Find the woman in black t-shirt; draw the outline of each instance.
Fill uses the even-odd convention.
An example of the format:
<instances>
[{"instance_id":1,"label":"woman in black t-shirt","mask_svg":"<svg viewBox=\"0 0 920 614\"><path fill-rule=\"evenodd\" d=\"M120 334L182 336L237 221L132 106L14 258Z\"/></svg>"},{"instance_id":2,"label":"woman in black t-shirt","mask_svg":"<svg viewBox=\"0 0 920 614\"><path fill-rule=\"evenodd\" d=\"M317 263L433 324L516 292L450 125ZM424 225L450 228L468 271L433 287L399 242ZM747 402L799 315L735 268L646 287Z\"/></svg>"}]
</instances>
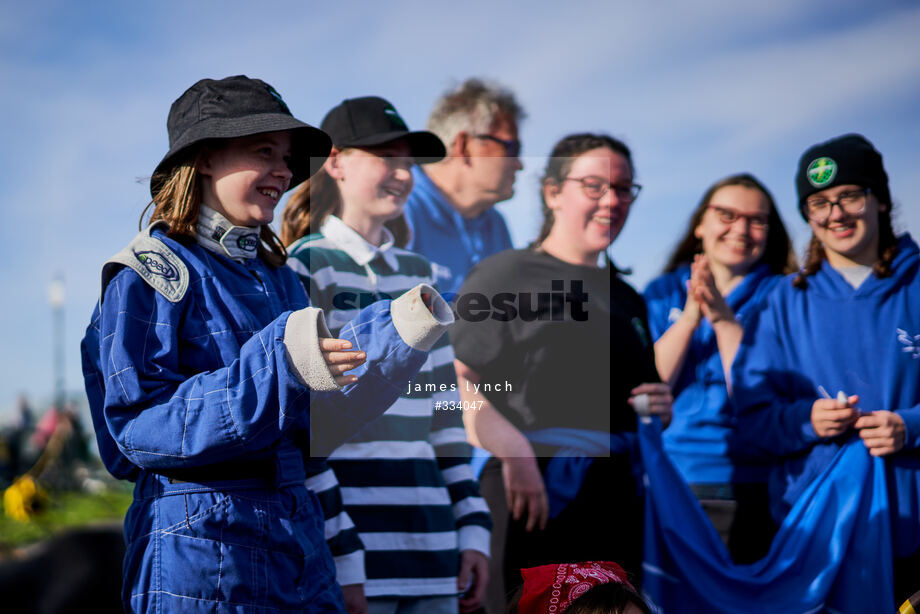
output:
<instances>
[{"instance_id":1,"label":"woman in black t-shirt","mask_svg":"<svg viewBox=\"0 0 920 614\"><path fill-rule=\"evenodd\" d=\"M493 579L504 577L507 592L519 584L521 567L589 560L614 560L638 577L642 556L642 500L638 491L629 434L636 432L636 410L670 420L671 394L657 376L644 303L607 258L605 268L597 263L623 226L640 187L634 183L630 149L607 135L578 134L563 138L553 149L541 185L546 220L538 240L529 249L505 251L481 262L468 276L457 303L458 320L452 335L465 423L470 440L494 455L482 471L481 486L493 515Z\"/></svg>"}]
</instances>

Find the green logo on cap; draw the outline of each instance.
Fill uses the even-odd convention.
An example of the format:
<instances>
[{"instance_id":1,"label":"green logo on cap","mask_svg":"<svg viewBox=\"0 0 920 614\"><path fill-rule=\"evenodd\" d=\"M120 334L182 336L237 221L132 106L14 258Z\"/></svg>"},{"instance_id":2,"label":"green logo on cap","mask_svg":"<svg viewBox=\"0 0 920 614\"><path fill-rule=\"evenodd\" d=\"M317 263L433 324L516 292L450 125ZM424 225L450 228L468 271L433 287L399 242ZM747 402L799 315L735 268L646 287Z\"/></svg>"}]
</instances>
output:
<instances>
[{"instance_id":1,"label":"green logo on cap","mask_svg":"<svg viewBox=\"0 0 920 614\"><path fill-rule=\"evenodd\" d=\"M811 162L807 170L806 175L809 182L815 187L819 188L827 185L835 178L837 171L837 164L833 159L826 157L820 157Z\"/></svg>"},{"instance_id":2,"label":"green logo on cap","mask_svg":"<svg viewBox=\"0 0 920 614\"><path fill-rule=\"evenodd\" d=\"M384 112L399 129L408 130L406 123L404 121L399 115L394 108L390 107L385 107Z\"/></svg>"}]
</instances>

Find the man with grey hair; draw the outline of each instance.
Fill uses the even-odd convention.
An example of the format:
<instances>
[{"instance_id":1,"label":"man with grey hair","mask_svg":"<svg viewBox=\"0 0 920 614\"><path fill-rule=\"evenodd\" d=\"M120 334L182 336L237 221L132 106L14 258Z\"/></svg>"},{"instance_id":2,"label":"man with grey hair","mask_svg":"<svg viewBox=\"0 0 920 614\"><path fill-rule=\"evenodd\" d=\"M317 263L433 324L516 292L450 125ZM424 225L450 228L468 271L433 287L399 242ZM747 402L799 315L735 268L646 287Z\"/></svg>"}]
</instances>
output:
<instances>
[{"instance_id":1,"label":"man with grey hair","mask_svg":"<svg viewBox=\"0 0 920 614\"><path fill-rule=\"evenodd\" d=\"M412 231L408 249L422 254L432 261L440 291L449 301L455 296L469 270L483 258L513 246L503 217L491 207L512 197L515 173L523 168L519 156L518 124L525 116L513 93L504 87L472 77L455 88L444 93L435 104L426 128L440 137L447 147L447 155L443 161L426 165L424 172L417 166L413 167L415 186L406 204L405 215Z\"/></svg>"}]
</instances>

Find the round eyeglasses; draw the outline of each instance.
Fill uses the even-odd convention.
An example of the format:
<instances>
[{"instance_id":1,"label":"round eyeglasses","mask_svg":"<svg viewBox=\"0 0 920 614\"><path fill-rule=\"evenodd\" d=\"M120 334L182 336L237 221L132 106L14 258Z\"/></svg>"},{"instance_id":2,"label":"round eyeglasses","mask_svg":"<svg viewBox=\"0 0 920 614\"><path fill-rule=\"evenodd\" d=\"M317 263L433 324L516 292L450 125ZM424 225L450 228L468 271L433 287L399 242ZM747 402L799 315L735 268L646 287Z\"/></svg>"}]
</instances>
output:
<instances>
[{"instance_id":1,"label":"round eyeglasses","mask_svg":"<svg viewBox=\"0 0 920 614\"><path fill-rule=\"evenodd\" d=\"M766 214L745 214L732 209L716 205L708 205L708 208L714 211L719 222L728 226L732 225L739 219L744 219L748 221L751 229L764 230L768 228L769 224L769 216Z\"/></svg>"},{"instance_id":2,"label":"round eyeglasses","mask_svg":"<svg viewBox=\"0 0 920 614\"><path fill-rule=\"evenodd\" d=\"M839 194L837 199L833 201L825 198L817 197L806 200L802 207L808 219L819 224L825 223L830 217L834 206L838 206L845 214L852 216L861 215L865 210L870 189L865 188L854 190L849 190Z\"/></svg>"},{"instance_id":3,"label":"round eyeglasses","mask_svg":"<svg viewBox=\"0 0 920 614\"><path fill-rule=\"evenodd\" d=\"M609 189L613 190L619 200L631 203L637 198L642 188L641 184L633 183L622 185L614 185L602 177L598 176L591 175L579 178L567 177L562 181L575 181L581 183L582 189L585 195L592 200L597 200L603 197L607 193Z\"/></svg>"}]
</instances>

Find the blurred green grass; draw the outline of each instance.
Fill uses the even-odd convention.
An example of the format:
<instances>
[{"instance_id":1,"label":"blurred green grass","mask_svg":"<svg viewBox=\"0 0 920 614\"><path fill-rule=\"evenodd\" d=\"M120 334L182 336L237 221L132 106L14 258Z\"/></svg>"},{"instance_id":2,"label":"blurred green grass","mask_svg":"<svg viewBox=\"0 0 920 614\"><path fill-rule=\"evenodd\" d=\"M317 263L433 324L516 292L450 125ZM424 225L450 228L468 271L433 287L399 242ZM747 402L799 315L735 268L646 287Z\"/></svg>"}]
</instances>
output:
<instances>
[{"instance_id":1,"label":"blurred green grass","mask_svg":"<svg viewBox=\"0 0 920 614\"><path fill-rule=\"evenodd\" d=\"M0 552L42 540L62 529L102 523L121 523L132 500L132 493L129 487L123 489L115 487L96 494L77 492L51 492L49 504L45 511L26 522L21 522L7 516L4 511L0 512ZM0 510L3 505L0 496Z\"/></svg>"}]
</instances>

